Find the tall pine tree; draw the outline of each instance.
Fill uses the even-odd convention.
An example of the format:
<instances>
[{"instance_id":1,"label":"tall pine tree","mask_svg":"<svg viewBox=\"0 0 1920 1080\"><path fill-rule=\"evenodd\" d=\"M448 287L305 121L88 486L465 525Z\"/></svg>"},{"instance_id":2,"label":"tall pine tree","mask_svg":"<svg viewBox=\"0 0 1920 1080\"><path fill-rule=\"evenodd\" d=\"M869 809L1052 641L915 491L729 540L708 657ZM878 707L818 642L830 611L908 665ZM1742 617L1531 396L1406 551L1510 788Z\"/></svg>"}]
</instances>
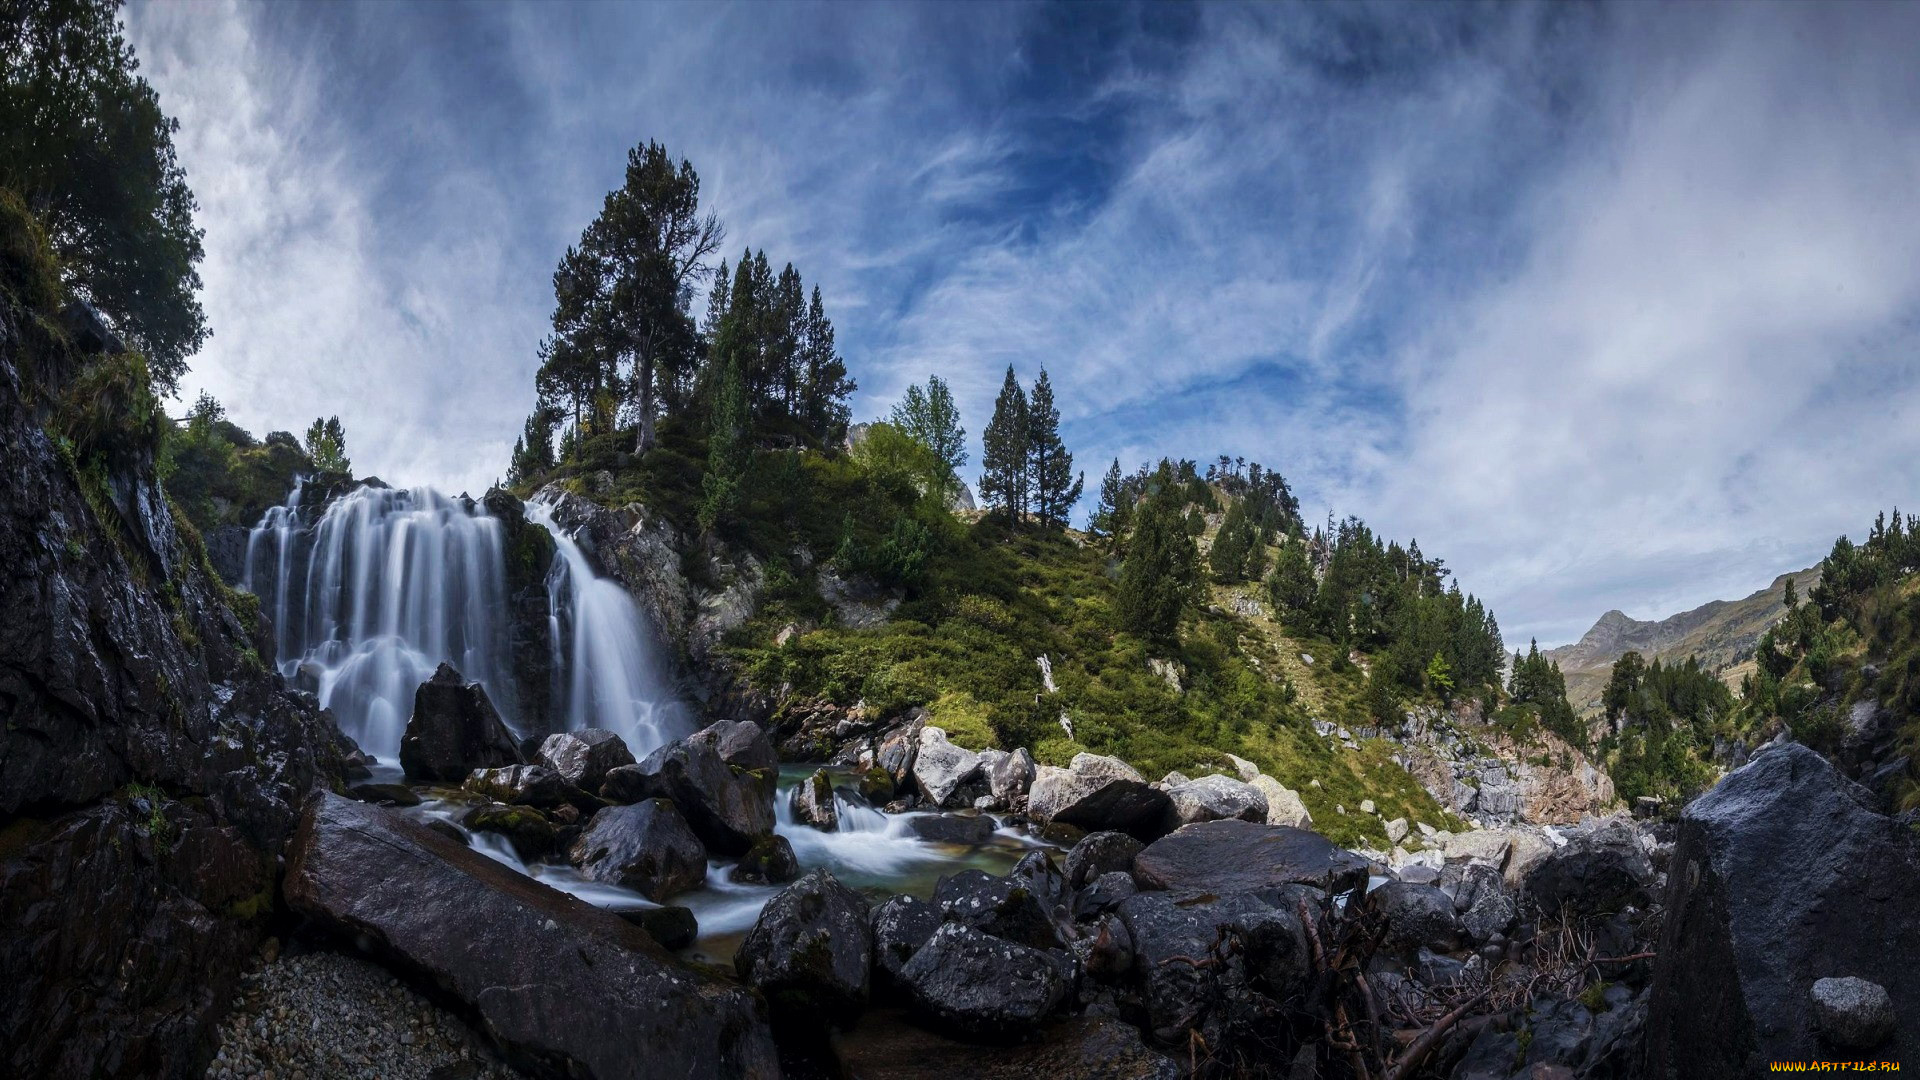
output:
<instances>
[{"instance_id":1,"label":"tall pine tree","mask_svg":"<svg viewBox=\"0 0 1920 1080\"><path fill-rule=\"evenodd\" d=\"M983 475L980 480L980 492L984 503L997 509L1014 522L1024 521L1029 503L1029 420L1027 399L1010 364L996 401L993 415L984 433Z\"/></svg>"},{"instance_id":2,"label":"tall pine tree","mask_svg":"<svg viewBox=\"0 0 1920 1080\"><path fill-rule=\"evenodd\" d=\"M1185 526L1180 489L1173 481L1169 470L1164 468L1155 476L1150 495L1140 507L1121 567L1117 599L1118 613L1126 630L1157 644L1168 645L1177 639L1179 619L1186 606L1199 598L1202 588L1198 550Z\"/></svg>"},{"instance_id":3,"label":"tall pine tree","mask_svg":"<svg viewBox=\"0 0 1920 1080\"><path fill-rule=\"evenodd\" d=\"M948 506L959 485L958 470L967 463L966 432L959 422L959 412L947 384L938 375L932 375L924 391L920 386L909 386L901 402L894 407L890 419L893 425L925 447L941 468L936 494L940 506Z\"/></svg>"},{"instance_id":4,"label":"tall pine tree","mask_svg":"<svg viewBox=\"0 0 1920 1080\"><path fill-rule=\"evenodd\" d=\"M1132 489L1115 458L1101 483L1099 501L1090 524L1093 533L1116 543L1130 524L1133 506Z\"/></svg>"},{"instance_id":5,"label":"tall pine tree","mask_svg":"<svg viewBox=\"0 0 1920 1080\"><path fill-rule=\"evenodd\" d=\"M1048 373L1042 366L1028 402L1028 453L1031 471L1029 490L1034 515L1043 526L1065 528L1071 509L1082 493L1083 477L1076 478L1072 471L1072 456L1065 447L1059 433L1059 411L1055 404Z\"/></svg>"}]
</instances>

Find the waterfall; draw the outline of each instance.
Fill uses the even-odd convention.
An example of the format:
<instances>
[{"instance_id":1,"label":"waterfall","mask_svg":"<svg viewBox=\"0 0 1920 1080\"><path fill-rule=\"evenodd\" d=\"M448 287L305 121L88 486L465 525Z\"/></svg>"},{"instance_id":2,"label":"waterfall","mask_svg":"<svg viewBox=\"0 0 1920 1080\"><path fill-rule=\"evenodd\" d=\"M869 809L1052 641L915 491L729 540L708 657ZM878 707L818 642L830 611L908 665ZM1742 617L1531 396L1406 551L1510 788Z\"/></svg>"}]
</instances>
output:
<instances>
[{"instance_id":1,"label":"waterfall","mask_svg":"<svg viewBox=\"0 0 1920 1080\"><path fill-rule=\"evenodd\" d=\"M270 509L249 536L244 586L259 596L273 616L277 637L276 665L287 678L316 693L323 707L331 708L341 728L366 751L388 761L395 760L416 690L443 660L486 688L499 713L512 725L516 700L510 668L502 527L484 508L465 498L453 499L425 487L408 490L363 486L333 500L310 530L301 520L301 488L297 485L285 505Z\"/></svg>"},{"instance_id":2,"label":"waterfall","mask_svg":"<svg viewBox=\"0 0 1920 1080\"><path fill-rule=\"evenodd\" d=\"M621 736L637 759L686 732L691 720L669 685L657 660L655 639L634 600L620 584L597 576L577 541L554 521L550 506L537 502L526 504L527 519L546 528L555 539L557 555L548 577L550 645L554 655L556 717L564 717L565 731L593 727L612 730Z\"/></svg>"}]
</instances>

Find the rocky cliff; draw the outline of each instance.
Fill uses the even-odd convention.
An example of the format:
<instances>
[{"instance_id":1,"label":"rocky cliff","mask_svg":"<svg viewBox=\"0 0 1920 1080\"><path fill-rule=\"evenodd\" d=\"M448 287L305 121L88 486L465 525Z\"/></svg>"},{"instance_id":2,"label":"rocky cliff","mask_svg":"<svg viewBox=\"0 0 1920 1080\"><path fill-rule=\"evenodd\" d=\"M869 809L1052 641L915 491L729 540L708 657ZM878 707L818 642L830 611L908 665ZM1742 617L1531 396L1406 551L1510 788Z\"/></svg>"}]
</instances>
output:
<instances>
[{"instance_id":1,"label":"rocky cliff","mask_svg":"<svg viewBox=\"0 0 1920 1080\"><path fill-rule=\"evenodd\" d=\"M209 571L197 535L175 519L155 477L151 449L105 453L62 434L49 382L112 359L81 356L42 313L0 298L0 717L0 925L0 1060L12 1076L184 1076L211 1054L206 1037L275 904L276 863L309 791L334 779L346 749L329 719L262 665L270 650L258 613L232 596Z\"/></svg>"}]
</instances>

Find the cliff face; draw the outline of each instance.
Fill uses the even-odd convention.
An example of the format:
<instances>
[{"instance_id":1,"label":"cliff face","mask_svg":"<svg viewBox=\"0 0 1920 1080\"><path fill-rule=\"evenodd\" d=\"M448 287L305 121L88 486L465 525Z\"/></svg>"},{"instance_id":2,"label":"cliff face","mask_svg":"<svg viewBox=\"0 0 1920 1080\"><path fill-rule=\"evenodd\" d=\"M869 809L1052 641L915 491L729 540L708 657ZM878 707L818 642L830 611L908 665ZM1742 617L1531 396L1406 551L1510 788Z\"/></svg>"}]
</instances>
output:
<instances>
[{"instance_id":1,"label":"cliff face","mask_svg":"<svg viewBox=\"0 0 1920 1080\"><path fill-rule=\"evenodd\" d=\"M155 478L150 454L115 466L55 439L24 373L84 365L60 339L26 331L45 318L0 300L0 720L0 926L0 1062L15 1076L175 1076L188 1074L206 1053L206 1034L273 907L279 854L311 789L334 781L345 746L331 720L261 664L271 651L257 613L239 614L207 566L197 537L175 521Z\"/></svg>"}]
</instances>

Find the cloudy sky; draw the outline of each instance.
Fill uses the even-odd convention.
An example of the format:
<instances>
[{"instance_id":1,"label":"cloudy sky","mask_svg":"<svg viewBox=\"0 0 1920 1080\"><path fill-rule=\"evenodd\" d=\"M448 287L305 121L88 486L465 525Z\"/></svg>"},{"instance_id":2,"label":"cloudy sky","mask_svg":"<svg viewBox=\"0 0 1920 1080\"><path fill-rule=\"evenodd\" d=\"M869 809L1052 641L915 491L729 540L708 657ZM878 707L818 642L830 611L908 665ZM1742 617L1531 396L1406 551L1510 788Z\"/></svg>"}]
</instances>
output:
<instances>
[{"instance_id":1,"label":"cloudy sky","mask_svg":"<svg viewBox=\"0 0 1920 1080\"><path fill-rule=\"evenodd\" d=\"M206 228L205 305L215 332L185 387L210 390L257 433L339 413L359 471L476 492L500 474L528 408L555 262L618 180L628 147L655 138L694 163L736 249L749 244L821 285L859 389L855 418L881 416L906 385L938 372L955 387L976 442L1006 364L1052 373L1072 447L1094 486L1108 461L1236 453L1281 469L1311 516L1354 513L1440 557L1494 606L1509 640L1570 641L1609 606L1648 618L1757 588L1915 492L1920 433L1920 5L1485 6L563 5L133 4L128 33L170 113Z\"/></svg>"}]
</instances>

